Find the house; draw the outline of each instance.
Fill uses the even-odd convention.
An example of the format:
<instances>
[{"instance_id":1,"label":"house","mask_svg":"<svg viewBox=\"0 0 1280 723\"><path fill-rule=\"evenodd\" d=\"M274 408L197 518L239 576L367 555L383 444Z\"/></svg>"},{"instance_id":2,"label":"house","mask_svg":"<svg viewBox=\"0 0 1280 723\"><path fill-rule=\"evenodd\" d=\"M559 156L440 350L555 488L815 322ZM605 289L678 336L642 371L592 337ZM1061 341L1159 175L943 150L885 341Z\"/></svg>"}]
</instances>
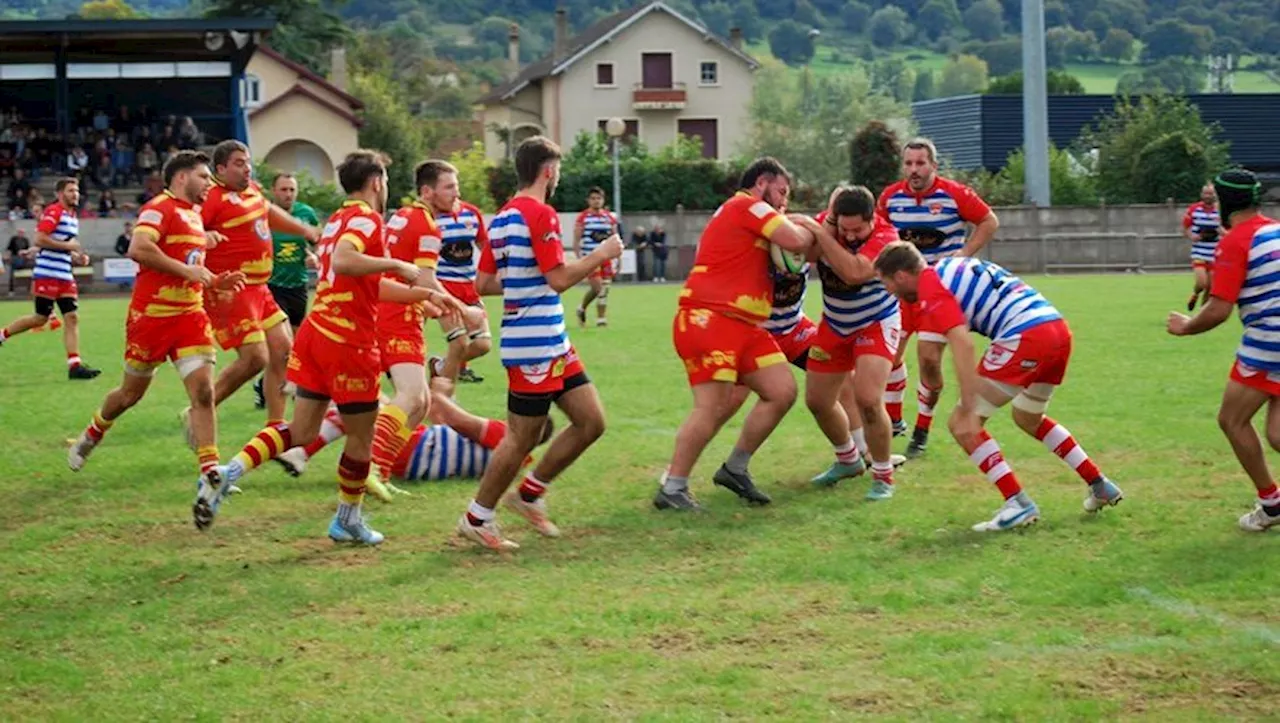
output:
<instances>
[{"instance_id":1,"label":"house","mask_svg":"<svg viewBox=\"0 0 1280 723\"><path fill-rule=\"evenodd\" d=\"M345 52L341 49L333 51L330 78L326 79L266 46L259 46L248 63L242 88L243 105L248 115L248 142L255 157L278 169L293 172L305 170L317 180L335 181L337 164L350 152L358 148L358 132L362 122L357 114L364 106L359 100L346 92L346 71Z\"/></svg>"},{"instance_id":2,"label":"house","mask_svg":"<svg viewBox=\"0 0 1280 723\"><path fill-rule=\"evenodd\" d=\"M728 157L745 138L749 127L747 112L753 89L753 72L760 64L741 50L741 34L734 31L732 40L724 40L662 2L649 2L602 19L574 38L568 36L568 18L563 8L557 10L553 53L520 69L518 29L513 25L509 41L509 80L478 100L485 131L486 153L491 160L502 160L522 139L543 134L567 148L582 131L597 132L613 116L625 120L627 131L653 149L671 144L678 135L701 138L704 157Z\"/></svg>"}]
</instances>

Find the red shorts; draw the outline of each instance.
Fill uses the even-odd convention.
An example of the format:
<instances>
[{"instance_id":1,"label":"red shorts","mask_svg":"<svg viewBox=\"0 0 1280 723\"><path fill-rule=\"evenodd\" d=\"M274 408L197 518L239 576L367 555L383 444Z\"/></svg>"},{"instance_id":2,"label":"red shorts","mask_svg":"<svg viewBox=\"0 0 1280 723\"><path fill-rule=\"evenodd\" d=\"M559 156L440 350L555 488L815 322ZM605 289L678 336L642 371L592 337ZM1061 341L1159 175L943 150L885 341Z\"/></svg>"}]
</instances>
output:
<instances>
[{"instance_id":1,"label":"red shorts","mask_svg":"<svg viewBox=\"0 0 1280 723\"><path fill-rule=\"evenodd\" d=\"M1261 391L1271 397L1280 397L1280 373L1274 372L1269 373L1247 365L1237 359L1233 365L1229 377L1230 381Z\"/></svg>"},{"instance_id":2,"label":"red shorts","mask_svg":"<svg viewBox=\"0 0 1280 723\"><path fill-rule=\"evenodd\" d=\"M176 361L195 356L206 357L211 363L215 357L213 335L207 315L203 311L165 317L153 317L131 308L127 313L125 361L126 369L141 374L147 374L167 361Z\"/></svg>"},{"instance_id":3,"label":"red shorts","mask_svg":"<svg viewBox=\"0 0 1280 723\"><path fill-rule=\"evenodd\" d=\"M980 363L978 372L981 377L1013 386L1025 388L1035 384L1060 385L1064 379L1072 348L1072 336L1068 326L1064 320L1060 319L1030 328L1013 339L993 341Z\"/></svg>"},{"instance_id":4,"label":"red shorts","mask_svg":"<svg viewBox=\"0 0 1280 723\"><path fill-rule=\"evenodd\" d=\"M361 348L335 342L315 327L308 318L300 327L288 361L287 380L301 389L328 397L337 405L377 402L380 394L380 354L377 348Z\"/></svg>"},{"instance_id":5,"label":"red shorts","mask_svg":"<svg viewBox=\"0 0 1280 723\"><path fill-rule=\"evenodd\" d=\"M384 372L389 372L391 367L398 364L412 364L424 367L426 360L426 346L422 327L416 324L399 320L391 321L380 318L377 327L378 345L381 361L381 367Z\"/></svg>"},{"instance_id":6,"label":"red shorts","mask_svg":"<svg viewBox=\"0 0 1280 723\"><path fill-rule=\"evenodd\" d=\"M682 308L677 311L673 324L673 343L678 356L683 360L690 385L695 386L709 382L737 383L743 377L757 370L789 362L772 336L760 326L707 309Z\"/></svg>"},{"instance_id":7,"label":"red shorts","mask_svg":"<svg viewBox=\"0 0 1280 723\"><path fill-rule=\"evenodd\" d=\"M224 350L238 349L243 345L265 342L265 332L287 320L287 316L279 307L266 284L248 285L240 292L223 301L211 301L207 308L219 346Z\"/></svg>"},{"instance_id":8,"label":"red shorts","mask_svg":"<svg viewBox=\"0 0 1280 723\"><path fill-rule=\"evenodd\" d=\"M466 304L473 306L481 306L483 305L475 285L474 281L464 281L466 282L440 280L441 286L451 295Z\"/></svg>"},{"instance_id":9,"label":"red shorts","mask_svg":"<svg viewBox=\"0 0 1280 723\"><path fill-rule=\"evenodd\" d=\"M778 346L787 360L802 368L806 365L811 345L815 336L818 332L818 326L809 319L803 315L797 325L791 331L780 335L776 334L772 335Z\"/></svg>"},{"instance_id":10,"label":"red shorts","mask_svg":"<svg viewBox=\"0 0 1280 723\"><path fill-rule=\"evenodd\" d=\"M507 367L509 386L509 392L522 395L554 395L565 391L565 382L585 374L585 369L574 348L571 345L567 353L551 361L534 364Z\"/></svg>"},{"instance_id":11,"label":"red shorts","mask_svg":"<svg viewBox=\"0 0 1280 723\"><path fill-rule=\"evenodd\" d=\"M34 278L31 284L31 292L33 297L50 299L69 298L78 298L78 287L74 280L63 280L43 278Z\"/></svg>"},{"instance_id":12,"label":"red shorts","mask_svg":"<svg viewBox=\"0 0 1280 723\"><path fill-rule=\"evenodd\" d=\"M1211 272L1213 268L1213 262L1197 259L1193 259L1191 263L1193 269L1202 268Z\"/></svg>"},{"instance_id":13,"label":"red shorts","mask_svg":"<svg viewBox=\"0 0 1280 723\"><path fill-rule=\"evenodd\" d=\"M835 331L824 318L812 343L807 370L820 373L845 373L853 371L859 358L865 356L881 357L893 362L902 338L899 320L896 316L869 325L847 336L842 336Z\"/></svg>"},{"instance_id":14,"label":"red shorts","mask_svg":"<svg viewBox=\"0 0 1280 723\"><path fill-rule=\"evenodd\" d=\"M588 278L600 278L604 280L611 280L616 274L612 259L606 261L599 267L590 273Z\"/></svg>"}]
</instances>

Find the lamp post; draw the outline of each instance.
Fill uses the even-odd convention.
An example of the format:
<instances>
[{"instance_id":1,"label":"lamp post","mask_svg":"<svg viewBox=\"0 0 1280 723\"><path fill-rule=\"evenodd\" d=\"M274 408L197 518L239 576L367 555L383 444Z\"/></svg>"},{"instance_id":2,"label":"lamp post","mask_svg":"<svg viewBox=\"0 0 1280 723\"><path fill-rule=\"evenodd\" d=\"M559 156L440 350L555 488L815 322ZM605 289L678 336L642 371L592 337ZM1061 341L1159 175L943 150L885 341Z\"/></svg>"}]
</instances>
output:
<instances>
[{"instance_id":1,"label":"lamp post","mask_svg":"<svg viewBox=\"0 0 1280 723\"><path fill-rule=\"evenodd\" d=\"M619 141L626 131L626 123L621 118L613 117L607 120L605 124L605 130L610 139L612 148L613 194L613 213L620 218L621 214L621 196L619 154Z\"/></svg>"}]
</instances>

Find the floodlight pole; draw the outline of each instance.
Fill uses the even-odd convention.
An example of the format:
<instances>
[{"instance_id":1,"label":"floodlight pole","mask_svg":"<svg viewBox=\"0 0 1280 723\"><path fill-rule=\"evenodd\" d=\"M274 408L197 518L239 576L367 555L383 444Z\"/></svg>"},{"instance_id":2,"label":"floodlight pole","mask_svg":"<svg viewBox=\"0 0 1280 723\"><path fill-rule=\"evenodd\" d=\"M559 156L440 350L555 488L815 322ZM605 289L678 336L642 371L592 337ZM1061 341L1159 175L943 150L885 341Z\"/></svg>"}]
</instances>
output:
<instances>
[{"instance_id":1,"label":"floodlight pole","mask_svg":"<svg viewBox=\"0 0 1280 723\"><path fill-rule=\"evenodd\" d=\"M616 217L621 218L621 192L619 158L619 146L620 138L616 136L611 138L612 151L613 197L613 211Z\"/></svg>"},{"instance_id":2,"label":"floodlight pole","mask_svg":"<svg viewBox=\"0 0 1280 723\"><path fill-rule=\"evenodd\" d=\"M1024 181L1024 199L1032 205L1042 207L1051 205L1051 191L1049 171L1047 87L1045 55L1044 0L1022 0L1023 99L1025 172Z\"/></svg>"}]
</instances>

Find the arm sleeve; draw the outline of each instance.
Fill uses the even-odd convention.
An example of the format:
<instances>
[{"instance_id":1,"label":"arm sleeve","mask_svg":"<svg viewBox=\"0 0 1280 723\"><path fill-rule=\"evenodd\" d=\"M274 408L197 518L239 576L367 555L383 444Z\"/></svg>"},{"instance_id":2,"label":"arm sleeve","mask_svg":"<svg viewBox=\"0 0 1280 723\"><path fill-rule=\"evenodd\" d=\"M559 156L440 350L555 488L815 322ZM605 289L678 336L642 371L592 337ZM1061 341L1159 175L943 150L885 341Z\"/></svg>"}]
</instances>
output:
<instances>
[{"instance_id":1,"label":"arm sleeve","mask_svg":"<svg viewBox=\"0 0 1280 723\"><path fill-rule=\"evenodd\" d=\"M376 233L381 233L380 218L364 215L351 217L346 223L346 227L338 238L338 242L346 241L352 243L359 253L365 253L370 242Z\"/></svg>"},{"instance_id":2,"label":"arm sleeve","mask_svg":"<svg viewBox=\"0 0 1280 723\"><path fill-rule=\"evenodd\" d=\"M943 287L935 272L929 269L921 275L918 288L919 300L919 331L945 334L957 326L967 326L967 321L961 308L952 293Z\"/></svg>"},{"instance_id":3,"label":"arm sleeve","mask_svg":"<svg viewBox=\"0 0 1280 723\"><path fill-rule=\"evenodd\" d=\"M477 268L479 272L489 274L496 274L497 270L496 261L490 244L485 243L481 249Z\"/></svg>"},{"instance_id":4,"label":"arm sleeve","mask_svg":"<svg viewBox=\"0 0 1280 723\"><path fill-rule=\"evenodd\" d=\"M883 190L877 200L875 212L876 216L886 223L890 222L888 207L888 201L893 190L893 184Z\"/></svg>"},{"instance_id":5,"label":"arm sleeve","mask_svg":"<svg viewBox=\"0 0 1280 723\"><path fill-rule=\"evenodd\" d=\"M471 206L470 209L477 219L477 226L475 240L475 245L479 247L489 246L489 238L482 214L478 208Z\"/></svg>"},{"instance_id":6,"label":"arm sleeve","mask_svg":"<svg viewBox=\"0 0 1280 723\"><path fill-rule=\"evenodd\" d=\"M859 248L858 253L873 263L883 249L890 243L899 240L895 229L890 228L886 229L877 229L869 240Z\"/></svg>"},{"instance_id":7,"label":"arm sleeve","mask_svg":"<svg viewBox=\"0 0 1280 723\"><path fill-rule=\"evenodd\" d=\"M740 212L741 223L756 237L770 238L776 229L785 221L785 217L772 206L763 200L757 200Z\"/></svg>"},{"instance_id":8,"label":"arm sleeve","mask_svg":"<svg viewBox=\"0 0 1280 723\"><path fill-rule=\"evenodd\" d=\"M988 204L971 188L962 184L956 184L952 194L957 204L957 208L962 218L969 223L979 223L992 213Z\"/></svg>"},{"instance_id":9,"label":"arm sleeve","mask_svg":"<svg viewBox=\"0 0 1280 723\"><path fill-rule=\"evenodd\" d=\"M442 239L440 231L434 220L423 215L423 220L425 224L419 237L413 263L420 268L428 268L433 269L437 268L442 243Z\"/></svg>"},{"instance_id":10,"label":"arm sleeve","mask_svg":"<svg viewBox=\"0 0 1280 723\"><path fill-rule=\"evenodd\" d=\"M1189 229L1193 224L1193 213L1195 209L1195 205L1191 205L1186 211L1182 219L1182 225L1184 229Z\"/></svg>"},{"instance_id":11,"label":"arm sleeve","mask_svg":"<svg viewBox=\"0 0 1280 723\"><path fill-rule=\"evenodd\" d=\"M45 210L37 224L36 231L47 235L52 234L56 228L61 216L61 207L56 204L51 204Z\"/></svg>"},{"instance_id":12,"label":"arm sleeve","mask_svg":"<svg viewBox=\"0 0 1280 723\"><path fill-rule=\"evenodd\" d=\"M164 236L167 230L171 214L169 210L153 206L142 209L135 223L134 233L141 232L157 241Z\"/></svg>"},{"instance_id":13,"label":"arm sleeve","mask_svg":"<svg viewBox=\"0 0 1280 723\"><path fill-rule=\"evenodd\" d=\"M540 270L544 273L564 265L564 251L558 214L548 207L541 210L530 226L530 235L534 254Z\"/></svg>"},{"instance_id":14,"label":"arm sleeve","mask_svg":"<svg viewBox=\"0 0 1280 723\"><path fill-rule=\"evenodd\" d=\"M1246 236L1233 234L1220 242L1216 247L1210 295L1234 304L1238 299L1247 275L1249 244L1242 241Z\"/></svg>"}]
</instances>

